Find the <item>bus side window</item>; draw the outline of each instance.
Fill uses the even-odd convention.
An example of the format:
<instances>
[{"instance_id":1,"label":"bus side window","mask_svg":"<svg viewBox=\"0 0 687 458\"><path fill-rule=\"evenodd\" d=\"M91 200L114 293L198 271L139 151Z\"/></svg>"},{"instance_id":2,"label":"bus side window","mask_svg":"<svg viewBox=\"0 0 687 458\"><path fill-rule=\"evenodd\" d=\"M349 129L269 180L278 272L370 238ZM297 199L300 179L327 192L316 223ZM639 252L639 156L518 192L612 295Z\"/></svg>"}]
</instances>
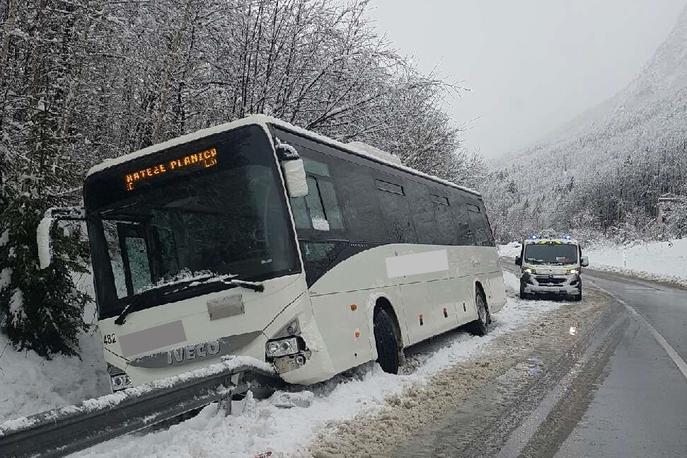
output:
<instances>
[{"instance_id":1,"label":"bus side window","mask_svg":"<svg viewBox=\"0 0 687 458\"><path fill-rule=\"evenodd\" d=\"M379 179L374 179L375 185L378 191L377 195L380 205L382 213L386 221L387 235L387 241L391 243L417 243L417 237L412 219L409 203L404 186L390 181ZM400 181L400 178L391 178L396 179Z\"/></svg>"},{"instance_id":2,"label":"bus side window","mask_svg":"<svg viewBox=\"0 0 687 458\"><path fill-rule=\"evenodd\" d=\"M312 229L320 231L343 230L343 220L334 186L329 173L329 168L327 164L309 159L304 158L308 187L308 196L290 199L297 229Z\"/></svg>"},{"instance_id":3,"label":"bus side window","mask_svg":"<svg viewBox=\"0 0 687 458\"><path fill-rule=\"evenodd\" d=\"M476 245L481 246L493 246L494 244L493 237L487 220L485 215L478 206L471 204L467 204L469 220L474 232Z\"/></svg>"},{"instance_id":4,"label":"bus side window","mask_svg":"<svg viewBox=\"0 0 687 458\"><path fill-rule=\"evenodd\" d=\"M306 269L306 279L309 285L326 272L336 257L339 250L336 243L330 242L321 242L301 241L301 250Z\"/></svg>"},{"instance_id":5,"label":"bus side window","mask_svg":"<svg viewBox=\"0 0 687 458\"><path fill-rule=\"evenodd\" d=\"M308 190L308 194L305 198L306 204L309 211L311 224L313 229L323 231L329 231L330 229L329 221L327 219L325 211L317 181L313 176L307 176Z\"/></svg>"},{"instance_id":6,"label":"bus side window","mask_svg":"<svg viewBox=\"0 0 687 458\"><path fill-rule=\"evenodd\" d=\"M434 191L430 189L430 194L424 194L415 199L413 217L413 221L417 230L418 239L419 243L425 244L444 245L456 245L458 241L458 235L455 230L449 199L446 197L433 193Z\"/></svg>"},{"instance_id":7,"label":"bus side window","mask_svg":"<svg viewBox=\"0 0 687 458\"><path fill-rule=\"evenodd\" d=\"M306 206L305 197L301 197L297 198L291 198L290 200L296 227L298 229L310 229L312 228L309 215Z\"/></svg>"},{"instance_id":8,"label":"bus side window","mask_svg":"<svg viewBox=\"0 0 687 458\"><path fill-rule=\"evenodd\" d=\"M463 246L471 246L475 244L475 238L470 223L467 210L465 205L459 204L453 206L454 214L453 214L456 227L457 237L457 244Z\"/></svg>"}]
</instances>

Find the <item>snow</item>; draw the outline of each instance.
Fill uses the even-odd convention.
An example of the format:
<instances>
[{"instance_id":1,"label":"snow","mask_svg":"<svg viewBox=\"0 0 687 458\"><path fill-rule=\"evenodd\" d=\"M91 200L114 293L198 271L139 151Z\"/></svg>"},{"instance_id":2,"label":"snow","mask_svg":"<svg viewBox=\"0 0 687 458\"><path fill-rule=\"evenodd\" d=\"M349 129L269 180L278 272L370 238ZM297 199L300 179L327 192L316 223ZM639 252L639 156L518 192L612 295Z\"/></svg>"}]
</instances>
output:
<instances>
[{"instance_id":1,"label":"snow","mask_svg":"<svg viewBox=\"0 0 687 458\"><path fill-rule=\"evenodd\" d=\"M512 331L559 307L561 303L542 301L521 301L515 297L516 275L506 272L504 277L509 293L508 303L503 310L494 316L495 325L491 333L484 337L474 337L462 332L453 334L442 341L443 346L424 353L409 352L407 366L412 369L400 375L386 374L375 364L369 364L353 371L351 375L339 376L327 382L310 387L294 388L292 392L278 392L268 399L256 400L249 396L243 401L232 403L232 415L226 416L214 405L207 406L196 417L162 431L153 432L143 436L118 438L82 452L78 456L139 457L147 456L216 457L243 457L269 453L274 457L307 455L307 447L319 432L333 431L338 421L350 419L359 414L373 414L379 411L389 396L400 393L406 388L427 383L432 376L447 368L476 356L487 349L487 345L499 336Z\"/></svg>"},{"instance_id":2,"label":"snow","mask_svg":"<svg viewBox=\"0 0 687 458\"><path fill-rule=\"evenodd\" d=\"M312 223L313 229L321 231L328 231L330 230L330 226L327 220L321 217L317 216L313 216L312 219Z\"/></svg>"},{"instance_id":3,"label":"snow","mask_svg":"<svg viewBox=\"0 0 687 458\"><path fill-rule=\"evenodd\" d=\"M615 271L645 278L677 283L687 286L687 239L680 239L667 242L637 242L626 245L601 244L590 248L584 253L589 257L591 269Z\"/></svg>"},{"instance_id":4,"label":"snow","mask_svg":"<svg viewBox=\"0 0 687 458\"><path fill-rule=\"evenodd\" d=\"M0 271L0 290L8 286L9 285L11 281L12 269L8 267L1 269Z\"/></svg>"},{"instance_id":5,"label":"snow","mask_svg":"<svg viewBox=\"0 0 687 458\"><path fill-rule=\"evenodd\" d=\"M295 147L282 141L278 138L276 138L276 142L280 149L282 149L289 153L287 154L293 158L298 158L299 156L298 152Z\"/></svg>"},{"instance_id":6,"label":"snow","mask_svg":"<svg viewBox=\"0 0 687 458\"><path fill-rule=\"evenodd\" d=\"M61 408L59 414L73 414L79 412L90 412L117 405L126 400L139 397L155 389L166 388L194 379L201 378L227 371L244 366L254 367L272 374L273 370L269 364L246 356L231 356L226 358L220 363L175 376L159 380L122 391L84 400L78 406L72 405ZM10 431L33 424L30 418L20 417L0 423L0 436Z\"/></svg>"},{"instance_id":7,"label":"snow","mask_svg":"<svg viewBox=\"0 0 687 458\"><path fill-rule=\"evenodd\" d=\"M17 351L13 349L4 335L0 334L0 423L13 419L80 402L84 399L95 397L109 392L109 388L105 364L103 360L102 347L95 335L85 334L80 335L81 358L54 355L50 361L46 360L32 351ZM84 316L94 313L92 303Z\"/></svg>"},{"instance_id":8,"label":"snow","mask_svg":"<svg viewBox=\"0 0 687 458\"><path fill-rule=\"evenodd\" d=\"M398 165L402 165L402 161L398 156L375 147L375 146L359 141L354 141L346 143L349 146L367 152L368 154L376 156L386 161L391 162Z\"/></svg>"},{"instance_id":9,"label":"snow","mask_svg":"<svg viewBox=\"0 0 687 458\"><path fill-rule=\"evenodd\" d=\"M307 195L309 191L303 161L302 159L297 159L295 160L290 160L282 162L282 170L283 168L287 189L288 187L289 196L293 198L298 197L303 197ZM291 145L286 145L282 143L282 146L289 146Z\"/></svg>"},{"instance_id":10,"label":"snow","mask_svg":"<svg viewBox=\"0 0 687 458\"><path fill-rule=\"evenodd\" d=\"M10 314L15 315L23 312L23 292L18 288L14 290L14 291L10 299L9 304L9 308Z\"/></svg>"},{"instance_id":11,"label":"snow","mask_svg":"<svg viewBox=\"0 0 687 458\"><path fill-rule=\"evenodd\" d=\"M11 345L7 337L0 333L0 423L13 419L81 402L83 400L103 395L110 392L109 381L103 356L103 349L97 333L93 327L90 331L81 333L79 337L80 353L81 358L53 355L51 360L47 360L32 351L16 351ZM94 297L92 278L89 274L74 274L74 281L79 289ZM91 303L86 305L83 316L87 324L95 323L95 304ZM8 269L3 269L0 273L0 283L3 276Z\"/></svg>"},{"instance_id":12,"label":"snow","mask_svg":"<svg viewBox=\"0 0 687 458\"><path fill-rule=\"evenodd\" d=\"M50 210L47 211L45 217L40 222L37 228L37 235L38 253L39 265L41 269L45 269L50 265L52 257L51 230L54 220L50 214Z\"/></svg>"},{"instance_id":13,"label":"snow","mask_svg":"<svg viewBox=\"0 0 687 458\"><path fill-rule=\"evenodd\" d=\"M522 247L521 242L512 242L506 245L500 245L497 247L499 256L513 258L520 255Z\"/></svg>"},{"instance_id":14,"label":"snow","mask_svg":"<svg viewBox=\"0 0 687 458\"><path fill-rule=\"evenodd\" d=\"M194 287L205 283L209 281L221 281L226 278L231 278L233 275L227 275L219 276L208 270L193 272L187 269L182 269L173 276L160 279L158 282L146 286L137 291L139 293L155 289L173 286L177 284L192 282L188 286Z\"/></svg>"}]
</instances>

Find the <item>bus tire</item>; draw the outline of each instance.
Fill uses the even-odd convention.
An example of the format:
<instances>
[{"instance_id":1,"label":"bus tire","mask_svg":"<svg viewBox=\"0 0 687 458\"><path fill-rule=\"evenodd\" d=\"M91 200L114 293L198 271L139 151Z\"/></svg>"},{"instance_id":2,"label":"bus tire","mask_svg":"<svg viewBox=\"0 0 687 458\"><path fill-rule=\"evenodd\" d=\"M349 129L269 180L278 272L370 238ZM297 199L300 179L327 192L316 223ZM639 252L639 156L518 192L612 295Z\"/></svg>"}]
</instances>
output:
<instances>
[{"instance_id":1,"label":"bus tire","mask_svg":"<svg viewBox=\"0 0 687 458\"><path fill-rule=\"evenodd\" d=\"M476 294L475 301L478 314L478 318L470 324L468 329L471 334L478 336L483 336L487 334L489 329L490 316L485 298L482 292L479 289Z\"/></svg>"},{"instance_id":2,"label":"bus tire","mask_svg":"<svg viewBox=\"0 0 687 458\"><path fill-rule=\"evenodd\" d=\"M377 361L385 372L397 375L400 363L398 338L393 320L386 310L380 309L374 314L374 333L378 357Z\"/></svg>"}]
</instances>

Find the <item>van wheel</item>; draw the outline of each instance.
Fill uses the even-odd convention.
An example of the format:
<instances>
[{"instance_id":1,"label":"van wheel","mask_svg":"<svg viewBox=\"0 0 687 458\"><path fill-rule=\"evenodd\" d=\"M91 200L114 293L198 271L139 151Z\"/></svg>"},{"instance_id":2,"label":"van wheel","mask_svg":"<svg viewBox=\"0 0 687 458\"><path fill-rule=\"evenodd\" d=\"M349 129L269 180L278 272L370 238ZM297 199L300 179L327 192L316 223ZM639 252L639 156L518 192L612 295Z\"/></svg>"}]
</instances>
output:
<instances>
[{"instance_id":1,"label":"van wheel","mask_svg":"<svg viewBox=\"0 0 687 458\"><path fill-rule=\"evenodd\" d=\"M397 374L399 369L400 361L398 338L396 334L396 329L393 320L385 310L381 309L375 313L374 320L374 333L378 357L377 361L385 372L393 374Z\"/></svg>"},{"instance_id":2,"label":"van wheel","mask_svg":"<svg viewBox=\"0 0 687 458\"><path fill-rule=\"evenodd\" d=\"M526 300L530 299L530 295L525 292L525 289L523 284L521 284L520 287L520 291L519 295L520 299L525 300Z\"/></svg>"},{"instance_id":3,"label":"van wheel","mask_svg":"<svg viewBox=\"0 0 687 458\"><path fill-rule=\"evenodd\" d=\"M580 302L582 299L582 288L580 287L578 294L572 296L573 301L578 302Z\"/></svg>"},{"instance_id":4,"label":"van wheel","mask_svg":"<svg viewBox=\"0 0 687 458\"><path fill-rule=\"evenodd\" d=\"M468 329L471 334L479 336L485 336L488 332L488 328L490 321L490 315L487 306L486 302L481 291L478 291L475 298L478 316L478 319L474 321L470 324Z\"/></svg>"}]
</instances>

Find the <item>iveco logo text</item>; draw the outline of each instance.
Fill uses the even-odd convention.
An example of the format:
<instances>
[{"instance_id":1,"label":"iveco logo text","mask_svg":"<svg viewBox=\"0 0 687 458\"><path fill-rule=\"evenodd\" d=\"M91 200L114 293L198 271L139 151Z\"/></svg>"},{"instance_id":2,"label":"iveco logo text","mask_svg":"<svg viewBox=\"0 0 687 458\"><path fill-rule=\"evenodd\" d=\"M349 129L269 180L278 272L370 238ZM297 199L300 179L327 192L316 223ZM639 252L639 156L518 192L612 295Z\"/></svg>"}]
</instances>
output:
<instances>
[{"instance_id":1,"label":"iveco logo text","mask_svg":"<svg viewBox=\"0 0 687 458\"><path fill-rule=\"evenodd\" d=\"M191 345L171 350L167 352L167 361L169 365L185 362L196 359L201 359L218 354L220 350L220 345L219 341L211 341L213 342L202 343L195 345Z\"/></svg>"}]
</instances>

